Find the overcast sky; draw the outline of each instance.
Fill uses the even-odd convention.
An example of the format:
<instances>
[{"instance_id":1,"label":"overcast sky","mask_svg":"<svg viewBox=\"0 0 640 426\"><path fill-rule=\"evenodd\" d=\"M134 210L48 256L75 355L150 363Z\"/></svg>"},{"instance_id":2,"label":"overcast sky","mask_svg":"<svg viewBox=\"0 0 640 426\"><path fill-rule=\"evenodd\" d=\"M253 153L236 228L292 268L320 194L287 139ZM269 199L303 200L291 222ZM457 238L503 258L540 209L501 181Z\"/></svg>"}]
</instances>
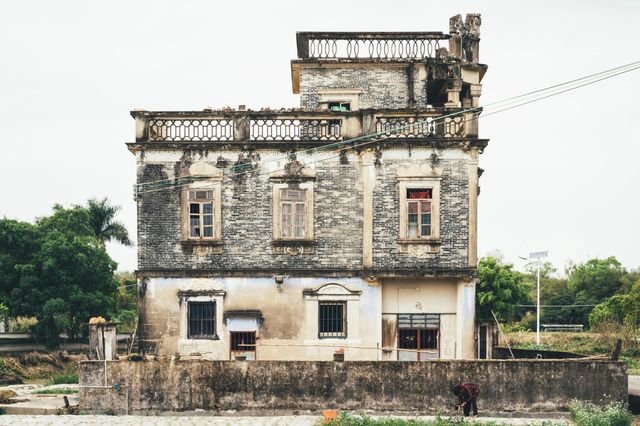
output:
<instances>
[{"instance_id":1,"label":"overcast sky","mask_svg":"<svg viewBox=\"0 0 640 426\"><path fill-rule=\"evenodd\" d=\"M136 215L132 192L135 175L135 160L124 144L134 139L134 122L128 112L135 108L154 110L197 110L245 104L250 108L297 106L299 97L291 93L290 60L296 56L295 31L447 31L450 15L478 12L482 14L480 60L490 67L483 81L482 105L640 59L640 46L637 29L640 18L639 0L567 1L275 1L31 1L2 1L0 8L0 216L28 221L50 213L53 203L82 204L90 197L106 197L123 207L119 217L135 237ZM640 70L573 92L480 120L480 136L491 140L479 163L486 171L482 177L479 210L479 254L499 250L520 269L529 251L549 250L551 261L562 271L568 258L577 263L593 257L616 256L628 269L640 267L640 167L640 133L639 128ZM136 269L136 249L108 245L121 270Z\"/></svg>"}]
</instances>

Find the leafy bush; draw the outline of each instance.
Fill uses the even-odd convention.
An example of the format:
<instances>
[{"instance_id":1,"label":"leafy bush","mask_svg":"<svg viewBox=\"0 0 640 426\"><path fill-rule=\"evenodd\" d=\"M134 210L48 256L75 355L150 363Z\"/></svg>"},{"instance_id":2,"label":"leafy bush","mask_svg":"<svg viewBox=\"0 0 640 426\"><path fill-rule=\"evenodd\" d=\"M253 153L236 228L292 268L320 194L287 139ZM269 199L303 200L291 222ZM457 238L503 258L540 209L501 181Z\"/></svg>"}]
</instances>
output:
<instances>
[{"instance_id":1,"label":"leafy bush","mask_svg":"<svg viewBox=\"0 0 640 426\"><path fill-rule=\"evenodd\" d=\"M135 329L136 324L138 320L138 314L136 310L130 309L122 309L115 318L115 322L118 323L118 331L126 333L133 333Z\"/></svg>"},{"instance_id":2,"label":"leafy bush","mask_svg":"<svg viewBox=\"0 0 640 426\"><path fill-rule=\"evenodd\" d=\"M632 416L623 402L615 402L605 406L601 406L588 402L577 401L573 400L570 407L571 417L576 426L631 426Z\"/></svg>"},{"instance_id":3,"label":"leafy bush","mask_svg":"<svg viewBox=\"0 0 640 426\"><path fill-rule=\"evenodd\" d=\"M69 373L64 373L55 375L51 377L51 384L77 384L79 381L78 374L73 372Z\"/></svg>"}]
</instances>

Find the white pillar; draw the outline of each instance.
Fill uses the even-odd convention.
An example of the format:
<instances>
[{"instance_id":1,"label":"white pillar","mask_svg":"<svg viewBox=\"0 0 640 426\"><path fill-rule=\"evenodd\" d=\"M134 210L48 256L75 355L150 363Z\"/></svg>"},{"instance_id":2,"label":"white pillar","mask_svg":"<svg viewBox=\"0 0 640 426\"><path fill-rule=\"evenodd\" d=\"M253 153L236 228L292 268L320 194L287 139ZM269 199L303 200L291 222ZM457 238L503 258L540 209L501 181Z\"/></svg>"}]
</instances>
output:
<instances>
[{"instance_id":1,"label":"white pillar","mask_svg":"<svg viewBox=\"0 0 640 426\"><path fill-rule=\"evenodd\" d=\"M456 359L476 359L475 342L475 281L459 280L457 287L457 303L456 316L457 322L456 333Z\"/></svg>"}]
</instances>

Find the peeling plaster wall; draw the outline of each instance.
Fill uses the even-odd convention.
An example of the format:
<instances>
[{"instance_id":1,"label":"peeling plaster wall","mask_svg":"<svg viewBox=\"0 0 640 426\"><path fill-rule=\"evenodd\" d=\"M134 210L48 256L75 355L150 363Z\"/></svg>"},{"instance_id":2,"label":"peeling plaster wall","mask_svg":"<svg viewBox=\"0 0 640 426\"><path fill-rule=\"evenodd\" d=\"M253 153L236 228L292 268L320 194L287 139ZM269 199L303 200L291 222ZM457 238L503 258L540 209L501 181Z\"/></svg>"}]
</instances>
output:
<instances>
[{"instance_id":1,"label":"peeling plaster wall","mask_svg":"<svg viewBox=\"0 0 640 426\"><path fill-rule=\"evenodd\" d=\"M287 278L282 286L277 286L272 278L149 278L146 283L144 296L140 297L142 329L146 340L159 340L158 355L172 355L176 353L183 355L198 354L207 359L230 359L229 333L223 320L224 311L251 310L260 310L264 318L257 332L258 339L257 358L264 360L331 360L335 351L340 347L363 346L368 348L345 348L345 359L379 359L379 351L375 348L379 340L379 307L380 287L368 285L359 278ZM328 283L337 283L352 291L361 292L356 300L347 301L347 338L318 339L318 327L317 300L307 301L302 294L305 289L314 289ZM219 297L217 321L218 340L205 339L187 339L186 332L187 307L179 304L178 291L222 290L226 295Z\"/></svg>"},{"instance_id":2,"label":"peeling plaster wall","mask_svg":"<svg viewBox=\"0 0 640 426\"><path fill-rule=\"evenodd\" d=\"M596 402L627 401L627 366L623 362L539 360L487 361L375 362L369 362L187 361L156 360L136 362L121 361L107 362L106 385L118 384L130 386L117 392L112 389L80 389L80 410L97 413L110 410L120 413L148 413L161 411L228 410L253 410L273 414L273 410L311 410L315 412L328 408L423 413L448 412L455 400L450 387L463 381L471 381L479 384L481 388L478 404L482 413L547 412L566 411L572 399ZM79 368L80 386L101 386L105 384L104 361L82 361Z\"/></svg>"}]
</instances>

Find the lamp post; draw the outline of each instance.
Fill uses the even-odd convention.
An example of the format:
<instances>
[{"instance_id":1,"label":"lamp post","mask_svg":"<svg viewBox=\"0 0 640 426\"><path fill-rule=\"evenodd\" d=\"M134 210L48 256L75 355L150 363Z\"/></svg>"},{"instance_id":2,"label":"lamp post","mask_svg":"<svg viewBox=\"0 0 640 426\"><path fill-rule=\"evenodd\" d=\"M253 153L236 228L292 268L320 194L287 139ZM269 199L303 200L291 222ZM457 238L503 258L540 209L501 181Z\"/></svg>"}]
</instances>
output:
<instances>
[{"instance_id":1,"label":"lamp post","mask_svg":"<svg viewBox=\"0 0 640 426\"><path fill-rule=\"evenodd\" d=\"M533 252L529 254L529 259L536 259L537 271L537 304L536 302L537 310L537 317L536 338L536 342L537 346L540 346L540 259L548 256L548 251L542 251L540 252Z\"/></svg>"}]
</instances>

